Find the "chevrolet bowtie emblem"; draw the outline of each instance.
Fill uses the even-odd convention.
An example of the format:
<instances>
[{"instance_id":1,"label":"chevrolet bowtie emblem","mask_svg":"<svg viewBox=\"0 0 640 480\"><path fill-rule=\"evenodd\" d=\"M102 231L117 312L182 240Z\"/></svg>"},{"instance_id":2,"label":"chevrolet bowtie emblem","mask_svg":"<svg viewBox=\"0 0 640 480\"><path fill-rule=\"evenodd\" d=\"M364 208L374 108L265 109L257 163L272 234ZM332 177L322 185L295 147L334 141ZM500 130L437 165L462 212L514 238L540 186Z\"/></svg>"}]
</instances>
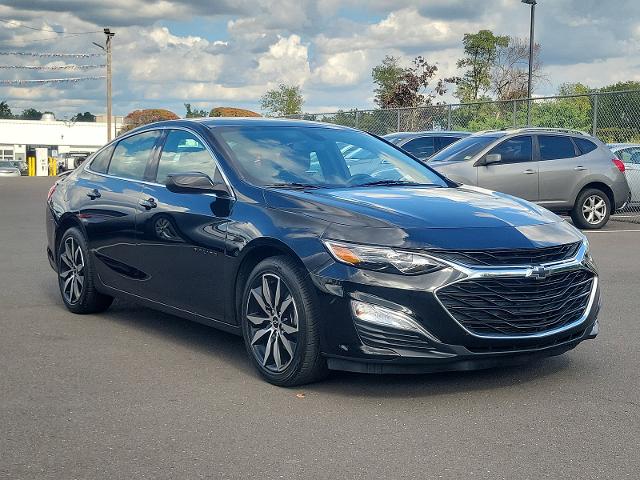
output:
<instances>
[{"instance_id":1,"label":"chevrolet bowtie emblem","mask_svg":"<svg viewBox=\"0 0 640 480\"><path fill-rule=\"evenodd\" d=\"M543 266L534 266L531 271L530 276L540 280L546 278L548 274L548 270Z\"/></svg>"}]
</instances>

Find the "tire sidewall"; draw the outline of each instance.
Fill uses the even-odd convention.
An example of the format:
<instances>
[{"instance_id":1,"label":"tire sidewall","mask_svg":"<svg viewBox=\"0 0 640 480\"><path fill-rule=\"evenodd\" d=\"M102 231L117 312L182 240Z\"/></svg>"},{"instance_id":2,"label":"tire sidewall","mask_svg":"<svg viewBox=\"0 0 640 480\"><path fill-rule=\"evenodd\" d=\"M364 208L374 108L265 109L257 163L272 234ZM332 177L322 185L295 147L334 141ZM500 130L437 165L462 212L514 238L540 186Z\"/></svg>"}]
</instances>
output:
<instances>
[{"instance_id":1,"label":"tire sidewall","mask_svg":"<svg viewBox=\"0 0 640 480\"><path fill-rule=\"evenodd\" d=\"M311 313L312 306L306 302L298 285L301 279L293 272L289 266L275 258L265 260L257 265L248 277L243 292L240 308L240 318L245 346L250 359L260 374L272 383L280 385L287 385L291 379L295 377L300 370L305 357L308 338L308 317ZM298 319L298 329L297 342L293 360L283 372L273 372L263 367L256 356L250 343L250 332L247 317L247 303L252 284L256 279L267 273L278 275L288 288L294 300L296 306Z\"/></svg>"}]
</instances>

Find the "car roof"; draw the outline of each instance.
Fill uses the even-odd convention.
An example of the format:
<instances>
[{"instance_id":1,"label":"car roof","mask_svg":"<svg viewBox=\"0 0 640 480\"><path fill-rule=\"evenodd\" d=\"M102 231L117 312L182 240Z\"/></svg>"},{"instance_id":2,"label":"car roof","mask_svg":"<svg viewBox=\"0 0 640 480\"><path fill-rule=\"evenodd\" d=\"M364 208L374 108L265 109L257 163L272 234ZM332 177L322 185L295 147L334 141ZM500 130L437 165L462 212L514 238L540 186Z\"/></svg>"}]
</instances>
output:
<instances>
[{"instance_id":1,"label":"car roof","mask_svg":"<svg viewBox=\"0 0 640 480\"><path fill-rule=\"evenodd\" d=\"M612 150L618 150L623 148L634 147L640 147L640 144L632 143L608 143L607 146L608 147Z\"/></svg>"},{"instance_id":2,"label":"car roof","mask_svg":"<svg viewBox=\"0 0 640 480\"><path fill-rule=\"evenodd\" d=\"M462 137L471 135L472 132L439 130L440 131L429 130L431 131L405 132L397 132L384 135L383 138L389 139L390 138L410 138L422 136L458 136Z\"/></svg>"}]
</instances>

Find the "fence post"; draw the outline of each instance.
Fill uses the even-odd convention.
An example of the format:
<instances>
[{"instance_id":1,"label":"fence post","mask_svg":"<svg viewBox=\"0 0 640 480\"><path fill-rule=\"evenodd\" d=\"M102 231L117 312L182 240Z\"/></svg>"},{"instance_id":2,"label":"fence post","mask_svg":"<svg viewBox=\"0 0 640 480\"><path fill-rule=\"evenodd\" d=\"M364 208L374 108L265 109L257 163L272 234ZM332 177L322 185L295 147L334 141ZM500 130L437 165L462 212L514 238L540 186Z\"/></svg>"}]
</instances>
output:
<instances>
[{"instance_id":1,"label":"fence post","mask_svg":"<svg viewBox=\"0 0 640 480\"><path fill-rule=\"evenodd\" d=\"M451 130L451 125L452 109L452 105L450 104L448 105L447 114L447 130Z\"/></svg>"},{"instance_id":2,"label":"fence post","mask_svg":"<svg viewBox=\"0 0 640 480\"><path fill-rule=\"evenodd\" d=\"M401 129L401 111L398 107L397 112L397 125L396 130L398 133Z\"/></svg>"},{"instance_id":3,"label":"fence post","mask_svg":"<svg viewBox=\"0 0 640 480\"><path fill-rule=\"evenodd\" d=\"M592 136L596 136L597 129L598 111L598 94L594 94L593 105L593 112L592 117L593 115L592 124Z\"/></svg>"},{"instance_id":4,"label":"fence post","mask_svg":"<svg viewBox=\"0 0 640 480\"><path fill-rule=\"evenodd\" d=\"M360 111L357 109L356 108L355 115L355 128L358 129L359 127Z\"/></svg>"},{"instance_id":5,"label":"fence post","mask_svg":"<svg viewBox=\"0 0 640 480\"><path fill-rule=\"evenodd\" d=\"M516 128L517 128L517 101L515 100L512 101L513 105L513 127Z\"/></svg>"}]
</instances>

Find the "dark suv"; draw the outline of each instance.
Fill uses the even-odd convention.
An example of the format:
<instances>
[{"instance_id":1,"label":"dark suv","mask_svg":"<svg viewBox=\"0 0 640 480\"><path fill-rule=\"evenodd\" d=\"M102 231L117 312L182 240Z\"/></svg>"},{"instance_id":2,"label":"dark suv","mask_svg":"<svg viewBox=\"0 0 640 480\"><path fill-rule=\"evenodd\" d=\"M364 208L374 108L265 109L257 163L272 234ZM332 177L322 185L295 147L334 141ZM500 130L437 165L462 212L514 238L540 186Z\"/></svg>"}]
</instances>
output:
<instances>
[{"instance_id":1,"label":"dark suv","mask_svg":"<svg viewBox=\"0 0 640 480\"><path fill-rule=\"evenodd\" d=\"M389 141L423 161L428 160L431 156L453 143L469 135L469 132L453 131L423 131L421 132L400 132L388 134L383 137L385 140Z\"/></svg>"},{"instance_id":2,"label":"dark suv","mask_svg":"<svg viewBox=\"0 0 640 480\"><path fill-rule=\"evenodd\" d=\"M148 306L242 335L249 355L260 374L274 384L290 386L319 379L329 368L365 372L408 372L482 368L563 353L598 333L599 281L584 235L547 210L520 199L454 183L391 145L371 135L347 128L301 121L222 119L160 122L136 129L114 140L53 186L48 196L46 222L50 263L56 272L63 302L74 314L104 311L116 296L130 298ZM345 157L356 148L371 162L350 163ZM385 180L376 175L381 163L396 173Z\"/></svg>"},{"instance_id":3,"label":"dark suv","mask_svg":"<svg viewBox=\"0 0 640 480\"><path fill-rule=\"evenodd\" d=\"M558 213L570 213L574 224L585 229L596 229L604 226L613 212L624 207L630 200L631 193L624 172L626 167L600 140L583 132L571 130L540 128L524 128L509 130L479 132L449 146L430 158L429 165L455 181L511 194L539 204Z\"/></svg>"}]
</instances>

